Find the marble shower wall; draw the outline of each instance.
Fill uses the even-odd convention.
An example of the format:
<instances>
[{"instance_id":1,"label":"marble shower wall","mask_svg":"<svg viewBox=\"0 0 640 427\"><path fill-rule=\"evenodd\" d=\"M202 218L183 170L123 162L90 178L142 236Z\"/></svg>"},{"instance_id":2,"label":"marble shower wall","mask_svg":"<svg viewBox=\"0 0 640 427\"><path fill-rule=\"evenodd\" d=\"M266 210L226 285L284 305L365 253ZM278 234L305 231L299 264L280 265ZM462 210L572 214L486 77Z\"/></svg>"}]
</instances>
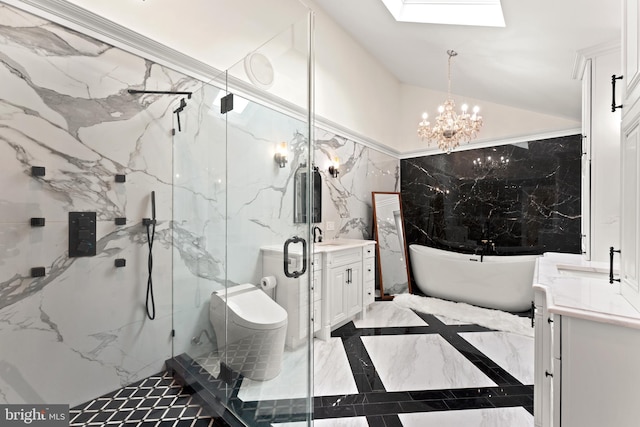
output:
<instances>
[{"instance_id":1,"label":"marble shower wall","mask_svg":"<svg viewBox=\"0 0 640 427\"><path fill-rule=\"evenodd\" d=\"M88 37L7 6L0 6L0 155L2 184L0 199L0 402L61 403L77 404L159 371L165 359L171 356L171 299L172 139L170 131L177 97L130 95L127 88L187 91L200 84L192 79ZM97 256L68 258L68 213L76 210L97 212ZM147 277L147 238L140 219L151 216L150 191L156 191L158 222L153 251L156 320L147 320L144 307ZM45 227L30 227L30 217L45 217ZM45 267L45 277L31 278L31 267ZM32 165L47 168L43 177L31 176ZM126 267L114 268L115 258L126 258ZM113 219L126 216L126 225L116 226ZM115 174L125 174L126 182L116 183Z\"/></svg>"},{"instance_id":2,"label":"marble shower wall","mask_svg":"<svg viewBox=\"0 0 640 427\"><path fill-rule=\"evenodd\" d=\"M480 252L506 254L556 252L580 253L581 142L580 135L564 137L401 160L401 183L408 242L466 252Z\"/></svg>"},{"instance_id":3,"label":"marble shower wall","mask_svg":"<svg viewBox=\"0 0 640 427\"><path fill-rule=\"evenodd\" d=\"M212 104L218 90L172 70L18 10L0 4L0 154L2 186L0 190L0 403L67 403L75 405L162 370L164 360L177 353L202 351L209 345L203 329L211 333L208 317L209 294L227 284L255 282L262 276L259 246L279 243L301 228L292 224L293 161L308 156L303 122L253 103L242 113L232 112L224 119ZM371 191L391 191L399 187L398 160L337 135L317 130L313 157L323 173L323 221L334 220L336 231L325 230L325 237L371 237ZM92 211L97 213L97 256L68 258L68 212ZM147 278L147 237L140 219L151 216L150 191L156 191L158 223L153 249L156 320L147 320L144 307ZM172 137L179 96L129 95L128 88L156 90L195 91L180 117L182 130ZM290 163L282 170L273 161L275 145L282 140L290 145ZM343 162L338 179L329 178L322 161L337 154ZM30 278L30 267L45 266L45 277ZM34 228L29 225L30 217L45 217L46 227ZM31 177L31 166L45 166L46 176ZM115 258L126 258L126 268L114 268ZM126 174L126 183L115 183L115 174ZM127 217L126 225L116 227L114 218ZM199 346L191 341L196 335L202 339Z\"/></svg>"}]
</instances>

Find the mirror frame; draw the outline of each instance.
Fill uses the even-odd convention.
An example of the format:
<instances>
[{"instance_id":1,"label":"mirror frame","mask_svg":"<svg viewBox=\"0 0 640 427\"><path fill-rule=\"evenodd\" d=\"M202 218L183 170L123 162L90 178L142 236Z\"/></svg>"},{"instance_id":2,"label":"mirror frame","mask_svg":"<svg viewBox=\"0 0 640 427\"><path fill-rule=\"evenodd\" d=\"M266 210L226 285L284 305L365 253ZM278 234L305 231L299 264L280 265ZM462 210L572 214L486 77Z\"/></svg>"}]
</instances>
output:
<instances>
[{"instance_id":1,"label":"mirror frame","mask_svg":"<svg viewBox=\"0 0 640 427\"><path fill-rule=\"evenodd\" d=\"M392 300L395 295L384 295L384 289L380 248L378 230L376 206L376 195L397 195L400 209L401 224L403 236L403 247L406 275L407 273L407 282L408 292L412 294L411 278L406 239L406 232L404 224L404 218L401 193L397 192L372 192L373 223L374 237L377 243L376 246L376 266L379 280L380 298L383 300Z\"/></svg>"},{"instance_id":2,"label":"mirror frame","mask_svg":"<svg viewBox=\"0 0 640 427\"><path fill-rule=\"evenodd\" d=\"M317 166L312 165L310 173L306 169L307 163L301 163L294 173L294 186L293 193L294 201L293 206L294 210L293 219L293 223L306 223L308 216L307 210L309 205L311 210L311 223L320 223L322 220L322 182L321 175ZM307 193L310 186L312 193L310 198ZM309 175L311 178L311 186L307 183ZM310 206L308 203L311 197Z\"/></svg>"}]
</instances>

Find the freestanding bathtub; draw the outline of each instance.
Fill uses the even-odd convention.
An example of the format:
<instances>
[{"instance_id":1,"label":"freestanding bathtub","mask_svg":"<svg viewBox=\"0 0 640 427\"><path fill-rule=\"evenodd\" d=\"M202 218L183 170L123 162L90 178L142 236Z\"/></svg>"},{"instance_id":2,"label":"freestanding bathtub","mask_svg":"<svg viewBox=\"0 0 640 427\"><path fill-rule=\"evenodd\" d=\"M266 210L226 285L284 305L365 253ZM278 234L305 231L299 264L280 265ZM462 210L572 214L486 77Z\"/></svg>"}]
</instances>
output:
<instances>
[{"instance_id":1,"label":"freestanding bathtub","mask_svg":"<svg viewBox=\"0 0 640 427\"><path fill-rule=\"evenodd\" d=\"M536 259L539 255L489 256L472 255L446 251L421 245L414 244L410 246L410 260L416 285L425 295L490 308L513 312L521 312L530 309L533 298L533 281Z\"/></svg>"}]
</instances>

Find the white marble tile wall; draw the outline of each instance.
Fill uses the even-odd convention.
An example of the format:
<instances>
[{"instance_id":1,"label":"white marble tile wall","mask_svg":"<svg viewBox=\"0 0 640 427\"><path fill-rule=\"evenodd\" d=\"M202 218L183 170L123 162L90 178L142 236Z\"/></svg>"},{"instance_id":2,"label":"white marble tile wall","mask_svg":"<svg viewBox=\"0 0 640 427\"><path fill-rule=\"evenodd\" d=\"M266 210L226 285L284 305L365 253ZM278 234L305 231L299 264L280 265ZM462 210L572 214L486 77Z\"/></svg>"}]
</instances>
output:
<instances>
[{"instance_id":1,"label":"white marble tile wall","mask_svg":"<svg viewBox=\"0 0 640 427\"><path fill-rule=\"evenodd\" d=\"M321 228L325 239L338 238L373 238L372 211L372 191L394 192L400 190L399 160L393 157L343 137L318 129L315 133L314 162L320 169L323 179L323 207ZM340 162L338 178L333 178L328 171L331 162L337 156ZM327 222L334 222L335 230L328 230Z\"/></svg>"},{"instance_id":2,"label":"white marble tile wall","mask_svg":"<svg viewBox=\"0 0 640 427\"><path fill-rule=\"evenodd\" d=\"M209 294L225 284L257 283L262 273L259 247L283 242L286 238L306 231L292 222L294 165L308 160L304 123L256 104L222 117L213 101L219 90L173 71L8 6L0 5L0 179L0 388L0 403L42 402L78 404L161 370L165 359L185 351L194 356L212 348L208 335L215 341L208 317ZM371 191L395 191L399 184L399 160L334 134L316 129L313 159L323 174L323 228L326 237L371 237ZM67 258L69 211L97 211L98 249L96 257ZM144 306L147 276L147 244L141 218L151 216L149 192L156 191L158 226L154 248L154 284L157 318L146 320ZM182 132L172 135L178 96L130 95L126 89L195 91L180 117ZM283 140L289 145L289 163L281 170L273 160L276 145ZM340 176L329 179L327 158L341 157ZM29 277L29 268L44 265L47 275L36 280ZM47 167L45 177L30 177L31 165ZM45 228L30 228L30 217L46 217ZM118 270L113 266L114 258L126 258L127 266ZM115 217L127 217L126 226L114 226ZM126 174L126 183L115 184L115 174ZM326 230L325 221L334 221L335 231Z\"/></svg>"},{"instance_id":3,"label":"white marble tile wall","mask_svg":"<svg viewBox=\"0 0 640 427\"><path fill-rule=\"evenodd\" d=\"M188 90L198 82L90 38L3 5L0 9L0 180L0 403L67 403L74 405L161 370L165 359L171 356L171 273L172 163L171 112L176 98L164 96L135 96L126 92L128 88ZM97 256L68 259L68 215L69 211L94 211L97 215ZM154 321L147 320L144 308L147 273L147 245L141 218L150 216L150 191L156 190L158 223L154 248L154 281L157 316ZM46 277L31 279L30 267L45 266ZM45 217L45 228L31 228L30 217ZM46 175L37 178L30 175L31 166L45 166ZM115 258L126 258L127 267L115 269ZM126 174L126 183L115 183L115 174ZM127 217L125 226L115 226L115 217Z\"/></svg>"}]
</instances>

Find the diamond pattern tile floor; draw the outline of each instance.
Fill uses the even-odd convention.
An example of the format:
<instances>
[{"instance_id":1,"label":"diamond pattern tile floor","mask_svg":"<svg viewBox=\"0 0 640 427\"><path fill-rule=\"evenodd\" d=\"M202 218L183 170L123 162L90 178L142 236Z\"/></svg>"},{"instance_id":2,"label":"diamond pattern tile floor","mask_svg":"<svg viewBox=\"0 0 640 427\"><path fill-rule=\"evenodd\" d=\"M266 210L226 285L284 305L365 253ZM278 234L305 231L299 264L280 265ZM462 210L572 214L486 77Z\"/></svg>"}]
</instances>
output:
<instances>
[{"instance_id":1,"label":"diamond pattern tile floor","mask_svg":"<svg viewBox=\"0 0 640 427\"><path fill-rule=\"evenodd\" d=\"M146 426L205 427L210 426L223 427L228 425L221 420L216 419L207 414L200 404L196 402L190 390L182 387L167 373L162 373L142 380L118 390L70 409L70 426Z\"/></svg>"}]
</instances>

